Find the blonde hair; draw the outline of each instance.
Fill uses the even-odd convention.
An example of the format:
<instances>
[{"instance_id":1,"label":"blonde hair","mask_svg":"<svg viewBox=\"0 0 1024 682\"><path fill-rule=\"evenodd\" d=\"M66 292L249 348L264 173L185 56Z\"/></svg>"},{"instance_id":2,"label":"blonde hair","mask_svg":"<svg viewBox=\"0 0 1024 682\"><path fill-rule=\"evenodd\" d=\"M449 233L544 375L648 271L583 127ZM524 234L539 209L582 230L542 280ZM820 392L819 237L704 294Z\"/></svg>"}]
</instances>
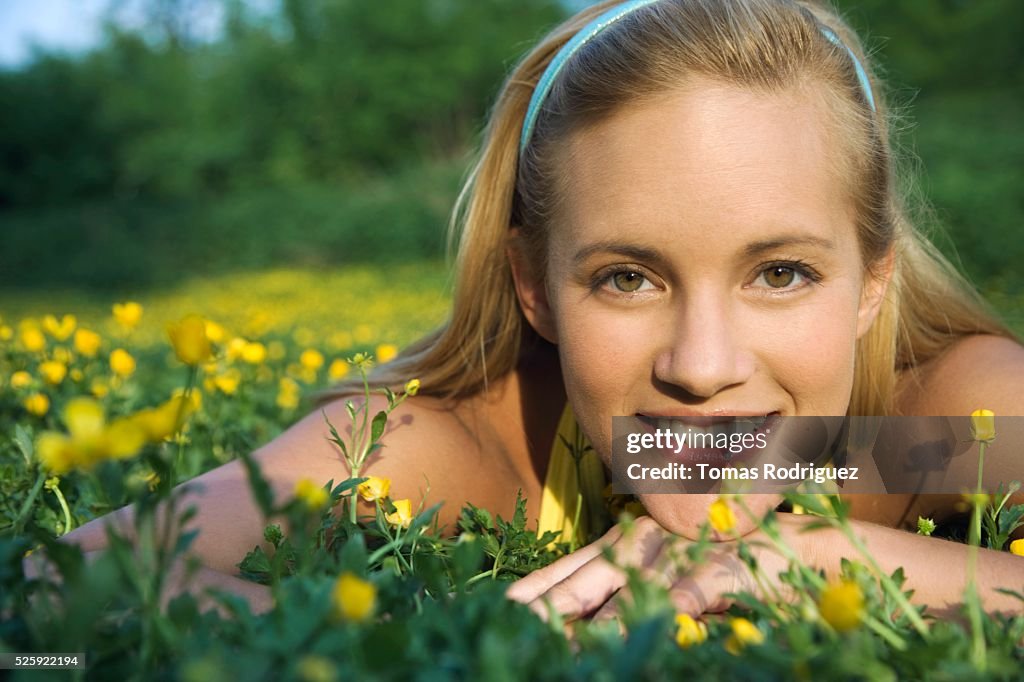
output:
<instances>
[{"instance_id":1,"label":"blonde hair","mask_svg":"<svg viewBox=\"0 0 1024 682\"><path fill-rule=\"evenodd\" d=\"M831 29L871 74L871 65L855 33L827 5L807 0L663 0L634 11L600 33L566 63L548 95L527 147L519 154L520 133L532 90L555 53L584 25L617 2L603 2L586 9L554 29L524 56L504 83L489 118L479 156L458 198L449 225L455 276L451 315L444 325L406 348L395 360L374 371L373 383L397 387L413 376L422 380L422 393L455 400L487 390L488 383L512 371L526 352L548 344L532 330L519 309L506 252L512 227L517 226L533 267L542 272L548 223L566 186L556 164L564 142L573 131L604 120L623 107L678 86L694 75L765 92L797 87L821 95L842 143L838 171L847 179L856 213L862 258L869 271L890 253L894 259L893 275L881 310L871 329L858 342L850 415L890 414L899 375L941 354L958 337L982 333L1012 336L963 277L912 224L891 156L890 115L876 79L870 79L876 110L869 106L848 51L826 39L821 27ZM352 392L357 385L350 380L318 395L321 402Z\"/></svg>"}]
</instances>

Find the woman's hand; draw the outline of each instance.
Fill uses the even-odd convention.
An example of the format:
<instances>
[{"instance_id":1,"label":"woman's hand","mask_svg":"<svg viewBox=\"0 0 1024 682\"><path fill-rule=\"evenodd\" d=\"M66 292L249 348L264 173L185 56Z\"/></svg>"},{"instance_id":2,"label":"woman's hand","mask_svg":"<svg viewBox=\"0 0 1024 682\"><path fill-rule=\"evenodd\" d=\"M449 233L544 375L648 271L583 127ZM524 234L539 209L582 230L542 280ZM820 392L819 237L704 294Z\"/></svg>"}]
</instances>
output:
<instances>
[{"instance_id":1,"label":"woman's hand","mask_svg":"<svg viewBox=\"0 0 1024 682\"><path fill-rule=\"evenodd\" d=\"M648 516L635 519L628 533L621 523L615 526L601 539L517 581L506 591L509 598L526 604L543 618L547 617L548 607L560 614L567 622L588 617L599 619L615 617L617 600L627 596L625 567L636 567L646 580L654 581L666 588L677 611L695 616L725 611L733 601L725 595L742 591L759 592L750 570L738 556L736 541L715 543L707 551L702 562L688 571L684 570L685 549L691 542L670 533ZM758 541L760 533L756 531L744 538L769 582L777 585L777 576L785 567L785 560ZM609 562L604 556L605 547L611 551L615 564Z\"/></svg>"}]
</instances>

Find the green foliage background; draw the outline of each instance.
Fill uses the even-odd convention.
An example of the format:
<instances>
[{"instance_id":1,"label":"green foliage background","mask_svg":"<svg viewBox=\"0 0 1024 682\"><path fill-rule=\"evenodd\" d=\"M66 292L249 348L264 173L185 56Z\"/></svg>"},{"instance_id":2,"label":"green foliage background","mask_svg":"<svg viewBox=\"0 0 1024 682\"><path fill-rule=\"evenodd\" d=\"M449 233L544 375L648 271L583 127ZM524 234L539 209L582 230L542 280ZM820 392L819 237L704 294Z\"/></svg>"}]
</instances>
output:
<instances>
[{"instance_id":1,"label":"green foliage background","mask_svg":"<svg viewBox=\"0 0 1024 682\"><path fill-rule=\"evenodd\" d=\"M110 292L165 285L193 274L280 267L335 267L353 263L437 259L442 253L445 220L492 97L506 72L532 41L583 1L511 0L281 0L260 5L240 0L139 0L148 22L133 30L109 22L102 45L86 55L41 54L19 69L0 71L0 284L9 299L18 290L70 286ZM1017 31L1024 23L1024 4L1012 0L906 0L841 0L840 8L865 37L889 81L892 98L903 112L900 141L911 160L920 157L915 180L936 209L925 220L941 227L938 240L1012 319L1020 315L1024 172L1024 50ZM217 6L226 14L225 31L214 41L196 39L189 31L188 13Z\"/></svg>"}]
</instances>

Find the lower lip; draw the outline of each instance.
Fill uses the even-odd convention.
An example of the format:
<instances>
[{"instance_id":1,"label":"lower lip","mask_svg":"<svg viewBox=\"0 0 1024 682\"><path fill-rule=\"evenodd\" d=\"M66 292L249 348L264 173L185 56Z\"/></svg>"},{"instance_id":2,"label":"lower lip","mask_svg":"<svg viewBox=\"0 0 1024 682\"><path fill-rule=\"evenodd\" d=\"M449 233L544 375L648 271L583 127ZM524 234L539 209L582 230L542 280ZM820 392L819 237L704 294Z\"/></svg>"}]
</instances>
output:
<instances>
[{"instance_id":1,"label":"lower lip","mask_svg":"<svg viewBox=\"0 0 1024 682\"><path fill-rule=\"evenodd\" d=\"M702 448L684 447L676 453L675 447L660 450L667 461L689 465L704 464L716 468L721 468L748 461L764 453L765 449L754 446L737 452L731 452L727 449L719 448ZM777 432L776 426L781 422L781 416L776 411L767 416L763 423L749 433L753 435L760 433L766 434L766 438L770 440L771 434ZM648 418L637 415L634 418L640 426L640 431L653 434L657 431L658 427L651 423Z\"/></svg>"}]
</instances>

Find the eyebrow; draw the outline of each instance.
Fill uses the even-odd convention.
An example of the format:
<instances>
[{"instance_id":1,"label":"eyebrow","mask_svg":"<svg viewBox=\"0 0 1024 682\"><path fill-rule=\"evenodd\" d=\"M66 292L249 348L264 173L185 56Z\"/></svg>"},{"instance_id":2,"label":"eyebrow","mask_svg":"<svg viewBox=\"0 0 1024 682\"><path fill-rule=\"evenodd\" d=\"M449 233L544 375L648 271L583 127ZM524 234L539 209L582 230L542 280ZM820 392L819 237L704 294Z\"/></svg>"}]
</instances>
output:
<instances>
[{"instance_id":1,"label":"eyebrow","mask_svg":"<svg viewBox=\"0 0 1024 682\"><path fill-rule=\"evenodd\" d=\"M772 238L753 242L745 246L743 252L748 257L754 256L783 247L796 246L812 246L829 250L835 250L835 244L829 239L811 235L783 235Z\"/></svg>"},{"instance_id":2,"label":"eyebrow","mask_svg":"<svg viewBox=\"0 0 1024 682\"><path fill-rule=\"evenodd\" d=\"M630 243L613 240L604 240L587 245L578 250L574 256L573 261L578 265L596 253L615 253L635 260L651 262L663 260L663 256L657 249ZM831 240L811 235L782 235L773 238L751 242L743 248L744 256L751 257L783 247L796 246L812 246L834 251L835 245Z\"/></svg>"}]
</instances>

